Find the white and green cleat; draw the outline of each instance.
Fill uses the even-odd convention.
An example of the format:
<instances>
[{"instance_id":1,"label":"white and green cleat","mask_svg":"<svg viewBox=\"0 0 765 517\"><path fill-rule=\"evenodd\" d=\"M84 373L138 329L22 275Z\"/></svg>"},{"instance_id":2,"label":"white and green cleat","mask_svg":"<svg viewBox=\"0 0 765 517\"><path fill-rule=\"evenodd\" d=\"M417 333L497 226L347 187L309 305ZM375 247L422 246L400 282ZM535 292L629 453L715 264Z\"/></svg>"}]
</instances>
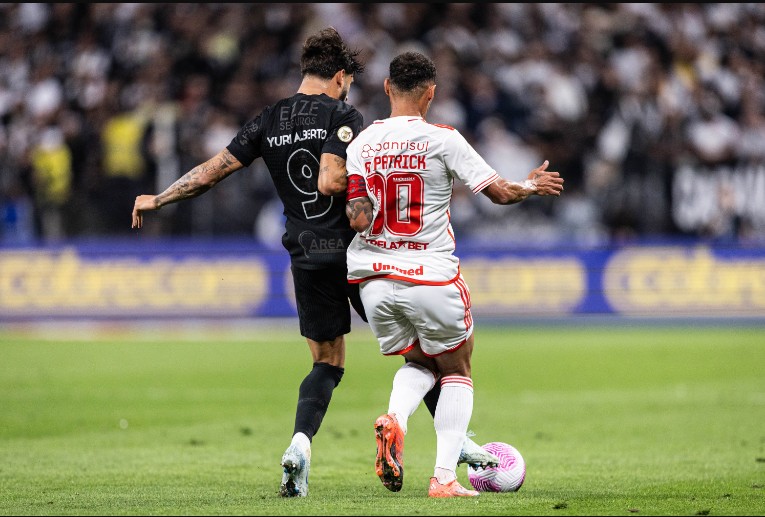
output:
<instances>
[{"instance_id":1,"label":"white and green cleat","mask_svg":"<svg viewBox=\"0 0 765 517\"><path fill-rule=\"evenodd\" d=\"M457 464L467 464L476 471L478 468L497 467L500 462L499 458L480 446L470 438L475 435L469 432L466 436Z\"/></svg>"},{"instance_id":2,"label":"white and green cleat","mask_svg":"<svg viewBox=\"0 0 765 517\"><path fill-rule=\"evenodd\" d=\"M281 465L283 468L283 474L279 492L282 497L306 497L308 494L308 476L310 468L310 450L306 453L293 443L286 450L282 458Z\"/></svg>"}]
</instances>

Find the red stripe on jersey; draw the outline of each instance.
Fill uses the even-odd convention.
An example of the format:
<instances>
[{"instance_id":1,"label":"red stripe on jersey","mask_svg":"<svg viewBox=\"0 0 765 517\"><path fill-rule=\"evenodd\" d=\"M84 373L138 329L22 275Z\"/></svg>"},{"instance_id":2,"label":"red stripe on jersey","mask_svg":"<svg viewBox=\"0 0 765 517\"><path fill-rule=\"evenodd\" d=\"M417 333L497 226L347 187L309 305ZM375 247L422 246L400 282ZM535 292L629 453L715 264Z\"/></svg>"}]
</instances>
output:
<instances>
[{"instance_id":1,"label":"red stripe on jersey","mask_svg":"<svg viewBox=\"0 0 765 517\"><path fill-rule=\"evenodd\" d=\"M456 247L456 239L453 234L449 226L447 226L447 234L451 237ZM450 223L451 217L449 208L447 210L446 215L450 225Z\"/></svg>"},{"instance_id":2,"label":"red stripe on jersey","mask_svg":"<svg viewBox=\"0 0 765 517\"><path fill-rule=\"evenodd\" d=\"M495 181L499 178L499 176L495 171L495 174L475 187L472 191L477 194L479 192Z\"/></svg>"},{"instance_id":3,"label":"red stripe on jersey","mask_svg":"<svg viewBox=\"0 0 765 517\"><path fill-rule=\"evenodd\" d=\"M451 130L455 130L455 128L451 126L443 124L434 123L430 123L430 125Z\"/></svg>"}]
</instances>

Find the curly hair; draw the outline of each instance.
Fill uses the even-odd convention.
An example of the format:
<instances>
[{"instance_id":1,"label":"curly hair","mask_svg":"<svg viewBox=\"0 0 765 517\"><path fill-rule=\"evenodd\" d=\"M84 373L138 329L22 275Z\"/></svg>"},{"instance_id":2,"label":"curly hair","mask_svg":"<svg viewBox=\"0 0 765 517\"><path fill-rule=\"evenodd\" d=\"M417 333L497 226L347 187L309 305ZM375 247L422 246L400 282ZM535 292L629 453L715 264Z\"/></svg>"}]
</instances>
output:
<instances>
[{"instance_id":1,"label":"curly hair","mask_svg":"<svg viewBox=\"0 0 765 517\"><path fill-rule=\"evenodd\" d=\"M315 75L325 79L331 79L338 71L343 70L348 74L355 75L363 72L365 66L357 59L361 51L349 49L335 28L328 27L307 38L303 46L300 63L302 75Z\"/></svg>"},{"instance_id":2,"label":"curly hair","mask_svg":"<svg viewBox=\"0 0 765 517\"><path fill-rule=\"evenodd\" d=\"M435 83L436 77L436 69L435 65L431 59L421 53L413 51L409 51L398 55L391 62L389 68L389 80L392 87L401 93L406 93L421 94L425 88Z\"/></svg>"}]
</instances>

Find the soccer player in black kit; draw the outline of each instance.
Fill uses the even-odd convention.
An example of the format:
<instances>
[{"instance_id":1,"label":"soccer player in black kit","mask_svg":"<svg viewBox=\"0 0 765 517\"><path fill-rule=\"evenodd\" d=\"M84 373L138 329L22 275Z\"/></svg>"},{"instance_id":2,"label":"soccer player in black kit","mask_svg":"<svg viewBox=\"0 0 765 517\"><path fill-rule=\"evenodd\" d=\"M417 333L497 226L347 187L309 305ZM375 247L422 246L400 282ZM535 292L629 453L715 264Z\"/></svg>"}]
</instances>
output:
<instances>
[{"instance_id":1,"label":"soccer player in black kit","mask_svg":"<svg viewBox=\"0 0 765 517\"><path fill-rule=\"evenodd\" d=\"M232 173L248 166L261 156L266 164L283 205L287 224L281 241L290 254L300 331L307 341L312 354L313 368L300 384L293 437L282 458L283 475L279 492L283 497L307 496L312 440L323 420L334 390L344 374L345 348L344 335L350 332L351 320L349 301L362 318L366 319L357 288L347 283L346 249L355 234L345 214L345 166L347 146L363 127L363 116L346 101L355 74L363 73L363 66L357 59L359 51L350 51L334 28L327 28L307 38L302 48L301 63L302 82L296 94L263 109L259 115L243 126L227 147L209 160L195 167L158 195L140 195L136 199L132 215L132 228L142 227L144 212L160 209L164 205L199 196ZM465 458L466 463L486 463L485 452L467 438L465 447L472 446L473 455ZM318 187L321 183L324 190L336 191L337 195L322 195ZM431 393L433 409L438 392ZM341 181L340 185L331 185L332 181Z\"/></svg>"}]
</instances>

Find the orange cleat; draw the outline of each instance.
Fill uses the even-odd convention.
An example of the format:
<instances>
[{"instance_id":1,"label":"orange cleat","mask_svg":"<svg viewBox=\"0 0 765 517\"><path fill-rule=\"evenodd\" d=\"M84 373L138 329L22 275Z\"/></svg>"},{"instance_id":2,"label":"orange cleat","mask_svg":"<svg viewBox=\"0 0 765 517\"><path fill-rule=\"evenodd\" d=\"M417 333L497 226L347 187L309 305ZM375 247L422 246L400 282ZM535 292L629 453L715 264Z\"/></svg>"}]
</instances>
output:
<instances>
[{"instance_id":1,"label":"orange cleat","mask_svg":"<svg viewBox=\"0 0 765 517\"><path fill-rule=\"evenodd\" d=\"M396 492L401 490L403 482L403 457L404 433L393 414L385 414L377 418L374 425L377 444L377 452L375 465L376 473L386 488L391 491Z\"/></svg>"},{"instance_id":2,"label":"orange cleat","mask_svg":"<svg viewBox=\"0 0 765 517\"><path fill-rule=\"evenodd\" d=\"M436 477L431 477L428 496L434 498L465 497L477 497L481 494L478 491L465 489L456 479L446 484L440 484Z\"/></svg>"}]
</instances>

